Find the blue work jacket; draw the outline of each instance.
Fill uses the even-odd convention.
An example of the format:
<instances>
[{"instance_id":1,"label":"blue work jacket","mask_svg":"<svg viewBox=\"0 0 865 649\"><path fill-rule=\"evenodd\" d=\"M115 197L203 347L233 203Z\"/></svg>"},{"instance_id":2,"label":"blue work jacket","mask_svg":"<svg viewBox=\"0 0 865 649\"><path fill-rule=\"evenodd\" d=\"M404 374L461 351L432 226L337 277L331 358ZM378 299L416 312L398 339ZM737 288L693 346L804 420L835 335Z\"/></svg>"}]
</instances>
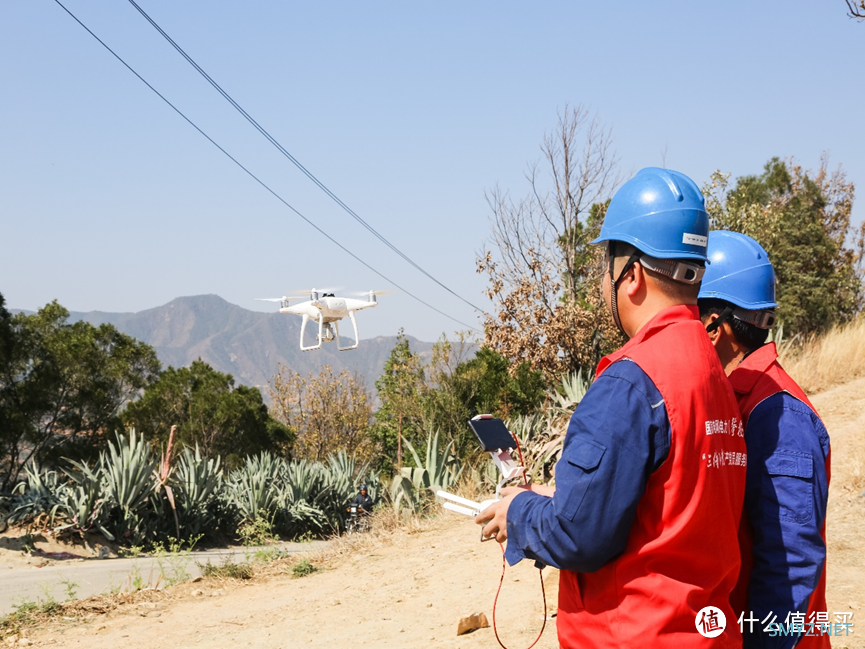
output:
<instances>
[{"instance_id":1,"label":"blue work jacket","mask_svg":"<svg viewBox=\"0 0 865 649\"><path fill-rule=\"evenodd\" d=\"M525 558L558 568L582 572L596 571L624 550L637 507L651 473L661 465L670 453L671 430L662 396L645 372L632 361L625 359L614 363L593 383L571 417L563 450L555 471L556 491L552 498L529 492L516 496L508 509L506 558L510 566ZM594 440L606 450L596 469L587 474L576 454L579 448L571 442L578 437L582 440Z\"/></svg>"},{"instance_id":2,"label":"blue work jacket","mask_svg":"<svg viewBox=\"0 0 865 649\"><path fill-rule=\"evenodd\" d=\"M783 627L790 613L807 611L811 596L818 584L826 558L826 545L821 533L826 515L828 492L826 461L829 451L829 436L821 420L808 405L785 392L779 392L761 402L751 412L745 431L748 459L744 510L751 530L753 563L748 588L748 613L758 622L744 625L744 648L787 648L795 646L800 638L795 636L767 633L764 629L774 617ZM798 471L784 470L780 463L790 466L789 458L796 458Z\"/></svg>"}]
</instances>

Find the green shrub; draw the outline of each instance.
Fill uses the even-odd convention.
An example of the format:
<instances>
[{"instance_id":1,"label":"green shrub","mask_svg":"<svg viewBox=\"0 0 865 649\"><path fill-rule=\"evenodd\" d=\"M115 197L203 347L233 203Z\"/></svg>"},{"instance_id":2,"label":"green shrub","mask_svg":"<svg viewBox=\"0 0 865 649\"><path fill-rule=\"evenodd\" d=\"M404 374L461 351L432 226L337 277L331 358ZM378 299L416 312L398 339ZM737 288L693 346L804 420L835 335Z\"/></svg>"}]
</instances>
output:
<instances>
[{"instance_id":1,"label":"green shrub","mask_svg":"<svg viewBox=\"0 0 865 649\"><path fill-rule=\"evenodd\" d=\"M318 568L306 558L304 558L292 567L292 573L293 577L298 578L303 577L318 571Z\"/></svg>"},{"instance_id":2,"label":"green shrub","mask_svg":"<svg viewBox=\"0 0 865 649\"><path fill-rule=\"evenodd\" d=\"M254 570L252 565L248 562L235 562L227 556L222 563L217 565L211 564L209 560L206 564L198 564L201 569L203 576L208 577L227 578L231 579L248 580L254 576Z\"/></svg>"}]
</instances>

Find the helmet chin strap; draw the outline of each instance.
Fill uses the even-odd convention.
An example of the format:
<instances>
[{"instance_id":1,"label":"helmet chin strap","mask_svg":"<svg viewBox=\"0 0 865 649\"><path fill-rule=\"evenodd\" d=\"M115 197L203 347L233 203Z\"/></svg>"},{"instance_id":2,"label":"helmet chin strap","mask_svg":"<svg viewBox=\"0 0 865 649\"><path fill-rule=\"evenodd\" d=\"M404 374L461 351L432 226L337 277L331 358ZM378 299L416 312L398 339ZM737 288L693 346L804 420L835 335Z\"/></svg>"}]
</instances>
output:
<instances>
[{"instance_id":1,"label":"helmet chin strap","mask_svg":"<svg viewBox=\"0 0 865 649\"><path fill-rule=\"evenodd\" d=\"M610 241L608 245L609 267L609 274L611 282L611 309L614 322L617 327L626 337L630 338L624 329L621 322L618 308L617 295L618 285L632 265L640 259L641 253L637 250L629 257L617 278L614 277L615 247L615 241Z\"/></svg>"}]
</instances>

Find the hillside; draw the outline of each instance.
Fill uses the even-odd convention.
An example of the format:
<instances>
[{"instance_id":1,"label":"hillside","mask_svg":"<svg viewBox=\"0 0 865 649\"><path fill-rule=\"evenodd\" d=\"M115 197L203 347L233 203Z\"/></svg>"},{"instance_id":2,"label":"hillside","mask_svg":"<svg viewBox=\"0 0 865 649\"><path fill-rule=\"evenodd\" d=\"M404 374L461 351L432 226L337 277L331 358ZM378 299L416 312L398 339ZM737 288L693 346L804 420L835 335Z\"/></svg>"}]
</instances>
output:
<instances>
[{"instance_id":1,"label":"hillside","mask_svg":"<svg viewBox=\"0 0 865 649\"><path fill-rule=\"evenodd\" d=\"M86 321L96 325L109 322L120 331L154 347L163 366L183 367L200 358L219 371L232 374L237 383L261 387L266 393L267 383L281 364L304 374L311 372L318 373L323 365L331 365L336 373L345 368L364 377L368 387L372 389L396 340L396 335L362 339L358 349L339 353L333 344L324 345L319 351L303 352L299 349L300 318L286 314L251 311L230 303L215 294L177 298L162 306L135 313L70 312L70 321ZM430 353L433 345L408 336L412 349L424 356ZM313 325L308 325L307 336L311 335Z\"/></svg>"}]
</instances>

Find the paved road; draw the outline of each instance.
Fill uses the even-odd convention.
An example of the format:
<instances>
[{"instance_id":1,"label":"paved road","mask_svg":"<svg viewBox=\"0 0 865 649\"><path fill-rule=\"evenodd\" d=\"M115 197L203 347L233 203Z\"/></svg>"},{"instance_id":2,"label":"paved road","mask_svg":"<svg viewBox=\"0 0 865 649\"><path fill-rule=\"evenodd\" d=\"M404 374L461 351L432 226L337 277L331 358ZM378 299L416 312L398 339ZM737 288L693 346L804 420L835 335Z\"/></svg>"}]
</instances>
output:
<instances>
[{"instance_id":1,"label":"paved road","mask_svg":"<svg viewBox=\"0 0 865 649\"><path fill-rule=\"evenodd\" d=\"M1 569L0 574L0 616L13 611L16 605L23 601L44 601L52 596L57 602L67 600L70 587L75 589L74 598L78 599L115 590L131 590L137 587L163 587L167 581L175 580L186 575L191 578L199 575L201 571L198 564L219 564L226 560L240 562L249 560L259 548L246 549L197 551L190 554L158 558L147 556L135 558L97 559L86 559L54 561L42 568L30 567ZM267 547L268 552L277 549L287 554L293 554L312 551L326 545L326 540L302 543L285 543Z\"/></svg>"}]
</instances>

